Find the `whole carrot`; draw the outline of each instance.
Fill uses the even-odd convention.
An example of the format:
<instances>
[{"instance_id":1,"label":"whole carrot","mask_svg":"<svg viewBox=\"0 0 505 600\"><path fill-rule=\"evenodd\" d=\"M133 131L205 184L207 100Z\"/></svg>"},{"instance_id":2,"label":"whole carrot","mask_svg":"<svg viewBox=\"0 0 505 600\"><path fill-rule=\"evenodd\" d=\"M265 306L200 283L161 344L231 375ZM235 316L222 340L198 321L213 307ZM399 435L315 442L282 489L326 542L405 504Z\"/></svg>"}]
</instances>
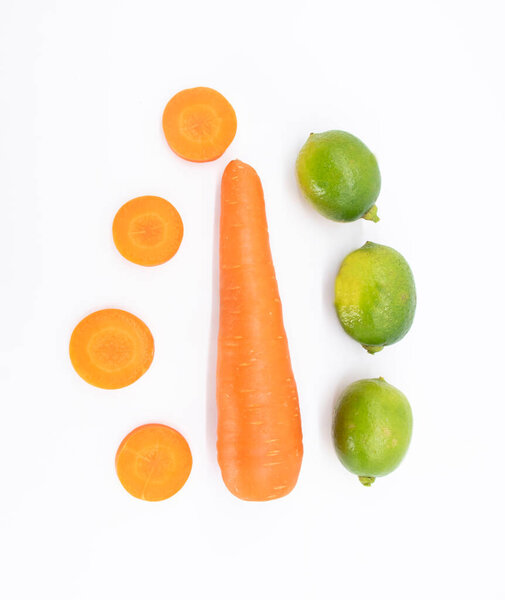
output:
<instances>
[{"instance_id":1,"label":"whole carrot","mask_svg":"<svg viewBox=\"0 0 505 600\"><path fill-rule=\"evenodd\" d=\"M224 169L221 190L220 255L220 310L217 371L217 395L218 423L217 442L218 460L225 484L232 493L243 500L265 501L281 497L289 493L296 484L303 455L301 423L297 391L292 369L282 315L282 309L271 255L262 186L255 169L235 159Z\"/></svg>"}]
</instances>

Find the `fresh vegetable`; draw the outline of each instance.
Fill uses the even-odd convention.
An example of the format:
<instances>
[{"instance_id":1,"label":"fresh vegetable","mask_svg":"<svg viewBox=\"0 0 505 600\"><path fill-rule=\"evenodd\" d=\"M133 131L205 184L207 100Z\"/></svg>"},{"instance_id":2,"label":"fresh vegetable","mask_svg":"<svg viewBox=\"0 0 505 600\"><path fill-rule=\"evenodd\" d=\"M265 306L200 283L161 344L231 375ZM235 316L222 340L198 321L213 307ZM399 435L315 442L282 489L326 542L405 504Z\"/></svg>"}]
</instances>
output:
<instances>
[{"instance_id":1,"label":"fresh vegetable","mask_svg":"<svg viewBox=\"0 0 505 600\"><path fill-rule=\"evenodd\" d=\"M95 386L106 389L115 389L124 387L134 382L147 371L152 361L154 352L154 342L150 331L144 322L129 312L117 309L106 309L92 313L79 322L72 333L69 347L70 359L75 370L84 380Z\"/></svg>"},{"instance_id":2,"label":"fresh vegetable","mask_svg":"<svg viewBox=\"0 0 505 600\"><path fill-rule=\"evenodd\" d=\"M203 162L215 160L222 155L234 139L237 127L237 122L235 112L232 106L219 92L207 87L197 87L184 90L173 96L166 106L163 116L163 128L168 144L176 154L185 159L196 162Z\"/></svg>"},{"instance_id":3,"label":"fresh vegetable","mask_svg":"<svg viewBox=\"0 0 505 600\"><path fill-rule=\"evenodd\" d=\"M217 441L218 459L224 482L232 493L243 500L264 501L281 497L289 493L296 484L303 455L301 424L297 390L292 370L277 283L271 255L262 186L255 169L235 159L226 168L222 178L220 236L220 308L217 377L218 437Z\"/></svg>"},{"instance_id":4,"label":"fresh vegetable","mask_svg":"<svg viewBox=\"0 0 505 600\"><path fill-rule=\"evenodd\" d=\"M125 489L136 498L149 501L159 501L171 497L181 489L189 477L192 466L192 456L188 443L180 433L170 427L160 424L146 424L135 429L124 438L118 449L115 461L118 478Z\"/></svg>"},{"instance_id":5,"label":"fresh vegetable","mask_svg":"<svg viewBox=\"0 0 505 600\"><path fill-rule=\"evenodd\" d=\"M375 202L380 191L381 177L375 156L358 138L344 131L328 131L320 134L311 134L299 153L296 164L298 180L303 193L320 213L332 220L345 222L356 221L359 217L377 222L378 220Z\"/></svg>"},{"instance_id":6,"label":"fresh vegetable","mask_svg":"<svg viewBox=\"0 0 505 600\"><path fill-rule=\"evenodd\" d=\"M336 450L341 461L347 469L358 476L363 485L370 486L377 477L384 476L396 469L404 457L410 444L413 422L410 404L402 392L388 383L383 378L358 380L346 388L334 413L333 424L333 437Z\"/></svg>"},{"instance_id":7,"label":"fresh vegetable","mask_svg":"<svg viewBox=\"0 0 505 600\"><path fill-rule=\"evenodd\" d=\"M183 235L183 223L178 211L165 199L155 196L142 196L133 199L124 204L117 212L113 222L113 239L118 250L126 259L137 264L145 266L153 266L161 264L167 261L175 255L181 243Z\"/></svg>"},{"instance_id":8,"label":"fresh vegetable","mask_svg":"<svg viewBox=\"0 0 505 600\"><path fill-rule=\"evenodd\" d=\"M368 352L373 354L398 341L406 335L412 325L416 306L416 291L413 276L409 265L401 254L388 246L367 242L364 246L352 252L344 259L335 281L335 304L338 316L343 327L348 334L363 345Z\"/></svg>"}]
</instances>

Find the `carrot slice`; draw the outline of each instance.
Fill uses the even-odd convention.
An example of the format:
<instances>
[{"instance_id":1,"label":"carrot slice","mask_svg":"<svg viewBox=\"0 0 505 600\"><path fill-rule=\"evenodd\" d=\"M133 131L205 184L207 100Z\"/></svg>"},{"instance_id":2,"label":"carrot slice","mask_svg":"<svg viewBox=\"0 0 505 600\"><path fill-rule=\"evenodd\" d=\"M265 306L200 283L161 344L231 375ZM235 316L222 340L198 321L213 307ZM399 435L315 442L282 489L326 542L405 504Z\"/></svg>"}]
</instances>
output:
<instances>
[{"instance_id":1,"label":"carrot slice","mask_svg":"<svg viewBox=\"0 0 505 600\"><path fill-rule=\"evenodd\" d=\"M153 266L162 264L172 258L176 253L181 243L183 235L183 222L176 208L163 198L155 196L141 196L126 202L117 212L113 222L113 238L118 251L128 260L141 266Z\"/></svg>"},{"instance_id":2,"label":"carrot slice","mask_svg":"<svg viewBox=\"0 0 505 600\"><path fill-rule=\"evenodd\" d=\"M188 443L182 435L172 428L161 424L146 424L135 429L124 438L118 449L115 461L117 474L122 485L130 494L137 498L149 501L158 501L166 499L172 496L182 488L189 476L192 466L192 456Z\"/></svg>"},{"instance_id":3,"label":"carrot slice","mask_svg":"<svg viewBox=\"0 0 505 600\"><path fill-rule=\"evenodd\" d=\"M173 96L166 106L163 115L163 128L168 144L176 154L187 160L197 162L205 162L215 160L221 156L234 139L237 127L237 122L235 112L232 106L219 92L207 87L197 87L184 90Z\"/></svg>"},{"instance_id":4,"label":"carrot slice","mask_svg":"<svg viewBox=\"0 0 505 600\"><path fill-rule=\"evenodd\" d=\"M72 334L69 347L70 359L75 370L83 379L94 386L106 389L117 389L131 384L147 371L152 361L154 352L154 343L152 335L145 323L131 313L117 309L106 309L92 313L79 322Z\"/></svg>"}]
</instances>

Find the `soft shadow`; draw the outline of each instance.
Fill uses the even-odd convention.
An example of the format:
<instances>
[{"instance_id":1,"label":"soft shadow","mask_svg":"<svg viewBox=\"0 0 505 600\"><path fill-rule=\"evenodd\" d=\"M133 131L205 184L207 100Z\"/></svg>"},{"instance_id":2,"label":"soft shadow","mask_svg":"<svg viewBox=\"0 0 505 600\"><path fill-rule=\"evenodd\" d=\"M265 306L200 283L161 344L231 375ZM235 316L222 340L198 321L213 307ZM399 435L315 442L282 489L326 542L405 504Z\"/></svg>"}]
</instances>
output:
<instances>
[{"instance_id":1,"label":"soft shadow","mask_svg":"<svg viewBox=\"0 0 505 600\"><path fill-rule=\"evenodd\" d=\"M304 212L312 218L315 211L314 207L312 207L309 200L304 195L298 182L296 166L296 161L300 150L307 138L303 140L299 140L297 144L297 149L292 152L289 158L289 161L286 161L286 169L285 173L286 187L289 193L296 197L298 205L303 208Z\"/></svg>"},{"instance_id":2,"label":"soft shadow","mask_svg":"<svg viewBox=\"0 0 505 600\"><path fill-rule=\"evenodd\" d=\"M322 299L323 307L331 306L334 317L331 321L335 324L332 333L335 337L335 346L348 357L352 357L357 367L346 368L345 373L335 385L334 392L325 399L320 415L320 431L322 435L326 436L330 430L334 411L338 405L342 394L346 387L357 380L369 377L370 361L366 360L367 353L362 349L360 345L346 334L341 325L334 307L335 280L341 265L347 255L361 246L364 235L363 222L360 220L351 224L335 223L336 229L340 233L337 237L339 241L338 247L332 249L333 253L331 264L324 274Z\"/></svg>"},{"instance_id":3,"label":"soft shadow","mask_svg":"<svg viewBox=\"0 0 505 600\"><path fill-rule=\"evenodd\" d=\"M326 437L331 431L334 413L340 402L342 394L349 385L360 379L368 378L366 374L360 368L347 372L345 376L341 378L335 387L334 393L325 398L324 406L324 410L321 411L320 422L320 434Z\"/></svg>"},{"instance_id":4,"label":"soft shadow","mask_svg":"<svg viewBox=\"0 0 505 600\"><path fill-rule=\"evenodd\" d=\"M217 341L219 322L219 229L220 207L220 183L218 183L216 191L213 229L214 235L212 251L211 316L208 358L207 379L206 431L207 443L209 453L216 458L216 440L217 418L216 394Z\"/></svg>"}]
</instances>

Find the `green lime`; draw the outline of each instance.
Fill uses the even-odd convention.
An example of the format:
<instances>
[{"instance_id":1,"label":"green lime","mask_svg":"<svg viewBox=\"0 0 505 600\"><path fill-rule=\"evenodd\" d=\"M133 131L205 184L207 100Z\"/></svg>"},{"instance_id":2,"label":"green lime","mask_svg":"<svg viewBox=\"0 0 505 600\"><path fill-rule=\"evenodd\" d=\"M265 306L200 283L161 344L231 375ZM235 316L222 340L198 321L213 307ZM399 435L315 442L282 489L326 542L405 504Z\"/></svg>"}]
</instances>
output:
<instances>
[{"instance_id":1,"label":"green lime","mask_svg":"<svg viewBox=\"0 0 505 600\"><path fill-rule=\"evenodd\" d=\"M332 220L344 222L354 221L361 217L375 222L379 221L375 204L380 190L381 178L376 158L363 142L351 134L343 131L334 130L316 134L312 133L299 152L296 164L297 176L302 191L320 213Z\"/></svg>"},{"instance_id":2,"label":"green lime","mask_svg":"<svg viewBox=\"0 0 505 600\"><path fill-rule=\"evenodd\" d=\"M406 454L411 440L413 422L410 404L403 393L380 377L376 379L365 379L357 381L346 388L334 413L333 420L333 438L336 451L343 465L351 472L357 475L363 485L370 486L377 477L384 476L396 469Z\"/></svg>"},{"instance_id":3,"label":"green lime","mask_svg":"<svg viewBox=\"0 0 505 600\"><path fill-rule=\"evenodd\" d=\"M416 291L412 271L403 256L391 247L368 242L364 246L348 254L341 266L335 281L335 304L338 316L345 331L353 338L362 344L367 351L374 353L400 340L409 331L414 317L416 305Z\"/></svg>"}]
</instances>

